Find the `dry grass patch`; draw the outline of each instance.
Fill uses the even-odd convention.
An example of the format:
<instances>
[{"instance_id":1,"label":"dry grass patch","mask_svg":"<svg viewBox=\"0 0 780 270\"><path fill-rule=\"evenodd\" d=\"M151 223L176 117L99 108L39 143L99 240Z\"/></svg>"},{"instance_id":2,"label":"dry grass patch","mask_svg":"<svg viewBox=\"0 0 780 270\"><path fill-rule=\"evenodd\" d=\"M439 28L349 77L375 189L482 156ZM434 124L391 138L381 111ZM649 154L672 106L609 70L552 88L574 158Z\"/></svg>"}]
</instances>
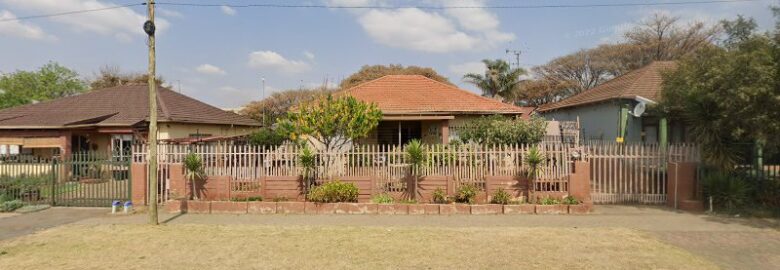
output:
<instances>
[{"instance_id":1,"label":"dry grass patch","mask_svg":"<svg viewBox=\"0 0 780 270\"><path fill-rule=\"evenodd\" d=\"M8 269L286 269L510 269L533 268L560 269L715 269L714 265L682 250L662 243L647 235L626 229L482 228L422 228L342 227L284 227L233 225L170 225L157 227L141 225L99 225L95 226L66 226L0 243L0 265Z\"/></svg>"}]
</instances>

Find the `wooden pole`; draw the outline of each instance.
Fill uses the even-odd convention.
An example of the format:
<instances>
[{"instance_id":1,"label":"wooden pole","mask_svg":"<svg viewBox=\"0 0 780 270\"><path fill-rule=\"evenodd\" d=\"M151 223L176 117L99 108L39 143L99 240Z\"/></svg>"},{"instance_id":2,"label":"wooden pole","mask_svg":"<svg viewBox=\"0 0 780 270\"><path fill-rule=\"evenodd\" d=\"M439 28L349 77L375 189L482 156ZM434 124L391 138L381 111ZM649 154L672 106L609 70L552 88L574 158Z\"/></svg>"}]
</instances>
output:
<instances>
[{"instance_id":1,"label":"wooden pole","mask_svg":"<svg viewBox=\"0 0 780 270\"><path fill-rule=\"evenodd\" d=\"M147 0L148 13L149 19L145 27L148 36L149 58L148 75L149 97L149 131L148 135L149 145L148 153L149 191L149 224L155 225L159 225L157 206L158 183L157 174L157 105L156 72L155 34L154 33L154 4L153 0ZM151 31L149 31L149 25L151 25Z\"/></svg>"}]
</instances>

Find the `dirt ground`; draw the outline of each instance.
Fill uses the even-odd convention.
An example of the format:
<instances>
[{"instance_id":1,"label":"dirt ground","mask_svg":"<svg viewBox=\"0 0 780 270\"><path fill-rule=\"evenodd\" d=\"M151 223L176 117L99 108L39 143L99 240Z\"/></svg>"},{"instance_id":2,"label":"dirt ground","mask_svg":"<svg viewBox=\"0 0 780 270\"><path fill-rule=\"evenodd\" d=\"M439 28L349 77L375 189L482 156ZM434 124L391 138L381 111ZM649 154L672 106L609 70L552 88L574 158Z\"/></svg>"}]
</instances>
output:
<instances>
[{"instance_id":1,"label":"dirt ground","mask_svg":"<svg viewBox=\"0 0 780 270\"><path fill-rule=\"evenodd\" d=\"M145 225L70 225L0 243L0 264L13 269L297 269L525 269L542 267L548 269L717 269L716 265L679 248L664 244L653 237L634 230L601 228L469 228L423 227L279 226L245 225L213 225L172 224L156 227Z\"/></svg>"},{"instance_id":2,"label":"dirt ground","mask_svg":"<svg viewBox=\"0 0 780 270\"><path fill-rule=\"evenodd\" d=\"M181 231L188 235L204 236L212 230L221 236L188 238L187 243L172 239L161 241L150 239L137 245L158 247L165 250L179 249L193 245L207 245L226 260L230 260L235 252L251 257L262 256L252 253L248 255L235 250L230 243L242 243L249 249L270 252L269 247L293 249L314 261L314 251L339 256L343 253L327 253L330 248L357 244L362 249L350 250L349 255L382 248L394 254L440 253L457 252L452 259L463 263L410 260L437 268L466 268L472 261L482 263L472 268L480 269L495 265L463 254L499 253L509 258L495 259L507 265L492 268L517 268L512 266L535 266L512 260L519 258L538 258L549 261L542 268L572 268L567 259L551 259L547 254L581 254L579 261L587 262L579 267L607 268L611 265L601 265L600 261L615 261L618 268L620 260L647 259L643 268L623 264L624 268L704 269L714 266L725 269L777 269L780 260L780 221L769 219L738 219L674 212L662 208L635 206L598 206L597 213L584 216L549 216L545 215L495 216L376 216L310 215L160 215L166 225L159 228L161 237ZM73 227L62 227L32 235L0 242L3 251L18 248L19 253L6 251L7 255L0 255L0 266L10 257L16 265L24 266L24 260L33 260L37 255L32 243L56 247L60 250L94 245L112 250L122 250L137 243L131 242L112 243L112 248L98 244L114 235L123 236L126 228L146 228L146 226L134 227L146 222L146 215L110 216L104 213L97 217L83 219L74 223ZM92 238L80 244L55 241L58 235L64 236L78 233L106 238ZM652 255L645 257L634 252L635 247L621 245L640 242L649 246L637 249ZM656 259L676 261L689 260L683 267L661 263L654 265ZM364 236L377 244L371 247L361 246L354 237L360 238ZM284 259L278 263L293 266L306 266L294 259ZM333 235L306 235L313 231L326 231ZM339 262L324 261L333 268L342 268ZM296 240L284 245L282 235ZM431 238L443 240L434 244L422 240ZM660 250L671 250L671 254L652 253ZM0 219L0 229L3 222L23 216ZM178 255L177 259L187 260L189 255ZM395 268L379 263L376 268ZM187 266L198 268L195 262L187 262ZM483 234L489 236L487 240L474 236ZM243 235L249 243L232 234ZM456 240L446 240L458 235L464 235ZM396 235L406 235L410 237L396 239ZM144 235L139 231L129 230L139 235ZM417 253L405 253L407 249ZM352 261L362 266L361 261Z\"/></svg>"}]
</instances>

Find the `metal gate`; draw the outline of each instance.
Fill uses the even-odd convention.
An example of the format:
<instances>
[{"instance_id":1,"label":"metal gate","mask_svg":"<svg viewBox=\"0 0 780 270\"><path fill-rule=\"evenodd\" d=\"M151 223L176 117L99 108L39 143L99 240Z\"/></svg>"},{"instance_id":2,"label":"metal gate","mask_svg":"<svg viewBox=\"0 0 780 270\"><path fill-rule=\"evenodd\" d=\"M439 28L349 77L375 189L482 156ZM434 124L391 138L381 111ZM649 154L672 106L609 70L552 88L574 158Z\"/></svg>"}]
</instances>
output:
<instances>
[{"instance_id":1,"label":"metal gate","mask_svg":"<svg viewBox=\"0 0 780 270\"><path fill-rule=\"evenodd\" d=\"M130 161L93 154L75 154L67 157L52 159L44 159L28 156L16 156L0 157L0 196L3 196L2 200L19 200L27 204L49 204L53 206L96 207L109 207L114 200L126 201L131 199Z\"/></svg>"}]
</instances>

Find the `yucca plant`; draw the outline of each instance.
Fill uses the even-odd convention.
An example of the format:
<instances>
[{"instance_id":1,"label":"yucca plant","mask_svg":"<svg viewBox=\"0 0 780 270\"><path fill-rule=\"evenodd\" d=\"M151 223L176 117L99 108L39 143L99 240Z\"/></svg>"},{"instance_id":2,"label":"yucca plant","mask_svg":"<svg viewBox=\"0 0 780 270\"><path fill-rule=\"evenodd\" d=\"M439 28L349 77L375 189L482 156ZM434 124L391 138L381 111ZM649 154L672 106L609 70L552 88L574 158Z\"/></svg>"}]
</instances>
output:
<instances>
[{"instance_id":1,"label":"yucca plant","mask_svg":"<svg viewBox=\"0 0 780 270\"><path fill-rule=\"evenodd\" d=\"M183 163L185 170L185 178L190 182L192 189L192 193L193 199L198 200L199 198L197 191L197 182L205 177L205 174L203 170L203 163L201 159L197 154L193 153L189 153L184 157Z\"/></svg>"},{"instance_id":2,"label":"yucca plant","mask_svg":"<svg viewBox=\"0 0 780 270\"><path fill-rule=\"evenodd\" d=\"M307 144L303 144L300 150L300 153L298 157L299 162L303 169L303 177L306 182L306 188L308 189L311 185L310 180L312 177L315 166L316 160L316 154Z\"/></svg>"},{"instance_id":3,"label":"yucca plant","mask_svg":"<svg viewBox=\"0 0 780 270\"><path fill-rule=\"evenodd\" d=\"M426 160L426 155L424 147L421 141L415 139L410 141L405 148L407 161L411 166L412 171L412 175L414 178L414 182L415 192L414 196L416 200L417 194L416 189L421 167L423 166Z\"/></svg>"},{"instance_id":4,"label":"yucca plant","mask_svg":"<svg viewBox=\"0 0 780 270\"><path fill-rule=\"evenodd\" d=\"M529 183L529 201L533 201L535 199L534 195L536 187L535 184L537 178L541 175L543 171L543 167L546 160L545 156L539 149L535 144L534 146L530 147L527 153L524 163L528 167L527 171L527 175Z\"/></svg>"}]
</instances>

